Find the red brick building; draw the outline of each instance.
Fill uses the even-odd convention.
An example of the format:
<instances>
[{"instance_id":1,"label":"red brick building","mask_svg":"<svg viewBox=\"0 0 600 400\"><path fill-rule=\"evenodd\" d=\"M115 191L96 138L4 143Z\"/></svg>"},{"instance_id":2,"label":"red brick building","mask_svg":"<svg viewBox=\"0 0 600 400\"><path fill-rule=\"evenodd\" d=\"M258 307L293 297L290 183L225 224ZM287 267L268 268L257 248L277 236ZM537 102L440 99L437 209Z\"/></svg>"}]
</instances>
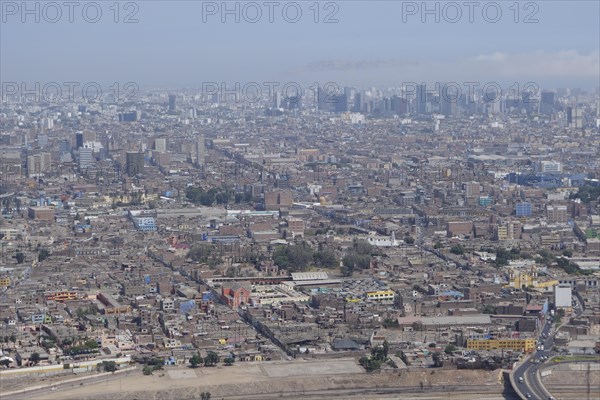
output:
<instances>
[{"instance_id":1,"label":"red brick building","mask_svg":"<svg viewBox=\"0 0 600 400\"><path fill-rule=\"evenodd\" d=\"M245 305L249 303L250 296L251 294L251 290L249 282L234 282L230 284L224 283L222 287L222 298L230 307L235 308L239 307L241 305Z\"/></svg>"}]
</instances>

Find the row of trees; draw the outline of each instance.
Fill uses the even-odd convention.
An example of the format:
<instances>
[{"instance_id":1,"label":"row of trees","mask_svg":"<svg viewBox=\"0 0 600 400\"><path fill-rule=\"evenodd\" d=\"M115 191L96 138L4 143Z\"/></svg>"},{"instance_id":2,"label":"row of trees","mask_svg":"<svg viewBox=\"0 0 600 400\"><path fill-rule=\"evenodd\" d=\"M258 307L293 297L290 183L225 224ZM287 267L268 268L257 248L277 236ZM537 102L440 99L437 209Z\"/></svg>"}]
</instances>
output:
<instances>
[{"instance_id":1,"label":"row of trees","mask_svg":"<svg viewBox=\"0 0 600 400\"><path fill-rule=\"evenodd\" d=\"M208 367L214 366L219 363L220 359L217 353L210 350L204 358L198 353L190 358L190 364L192 368L196 368L201 365ZM232 357L227 357L229 358L224 359L224 362L229 365L233 364L234 360Z\"/></svg>"},{"instance_id":2,"label":"row of trees","mask_svg":"<svg viewBox=\"0 0 600 400\"><path fill-rule=\"evenodd\" d=\"M571 194L570 197L572 199L581 199L582 202L587 204L591 201L596 200L600 197L600 186L583 185L585 186L580 187L577 193Z\"/></svg>"},{"instance_id":3,"label":"row of trees","mask_svg":"<svg viewBox=\"0 0 600 400\"><path fill-rule=\"evenodd\" d=\"M286 246L280 246L276 248L273 254L273 261L281 268L291 271L304 271L312 265L322 268L334 268L339 264L334 252L327 249L315 252L307 242L304 241Z\"/></svg>"},{"instance_id":4,"label":"row of trees","mask_svg":"<svg viewBox=\"0 0 600 400\"><path fill-rule=\"evenodd\" d=\"M360 240L354 239L352 248L348 250L342 260L342 269L341 271L344 276L351 276L355 270L369 269L372 258L375 252L373 246L364 240Z\"/></svg>"}]
</instances>

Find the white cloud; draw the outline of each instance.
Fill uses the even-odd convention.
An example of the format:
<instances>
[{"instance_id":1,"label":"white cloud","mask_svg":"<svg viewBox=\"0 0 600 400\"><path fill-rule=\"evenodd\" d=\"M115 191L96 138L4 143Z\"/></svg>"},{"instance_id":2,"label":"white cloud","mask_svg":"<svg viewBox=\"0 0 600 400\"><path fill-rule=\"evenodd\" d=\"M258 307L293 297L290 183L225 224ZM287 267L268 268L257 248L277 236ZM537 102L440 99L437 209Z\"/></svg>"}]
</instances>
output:
<instances>
[{"instance_id":1,"label":"white cloud","mask_svg":"<svg viewBox=\"0 0 600 400\"><path fill-rule=\"evenodd\" d=\"M556 52L547 52L541 51L529 53L521 53L509 54L497 52L490 55L480 55L473 58L471 66L488 69L488 72L505 77L513 77L532 76L541 78L554 77L593 78L598 78L600 73L600 53L597 51L586 54L582 54L574 50L565 50Z\"/></svg>"}]
</instances>

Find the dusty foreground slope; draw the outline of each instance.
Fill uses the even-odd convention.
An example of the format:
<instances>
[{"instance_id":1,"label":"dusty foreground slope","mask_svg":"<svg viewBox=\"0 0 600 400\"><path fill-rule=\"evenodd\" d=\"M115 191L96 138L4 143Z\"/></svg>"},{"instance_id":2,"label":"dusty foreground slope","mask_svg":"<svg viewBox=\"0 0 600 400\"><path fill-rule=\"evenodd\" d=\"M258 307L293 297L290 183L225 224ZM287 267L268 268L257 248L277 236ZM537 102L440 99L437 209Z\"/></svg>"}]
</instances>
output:
<instances>
[{"instance_id":1,"label":"dusty foreground slope","mask_svg":"<svg viewBox=\"0 0 600 400\"><path fill-rule=\"evenodd\" d=\"M170 368L147 377L138 372L125 376L120 376L96 382L89 382L79 386L40 393L28 398L60 400L65 399L97 400L110 399L130 400L137 399L157 399L164 400L199 399L202 392L211 392L211 399L254 398L323 398L335 395L349 398L357 396L365 398L386 398L383 393L378 394L371 389L405 388L416 396L422 393L443 392L454 393L460 398L467 398L459 392L489 393L491 398L498 398L503 389L500 379L501 372L438 370L403 371L368 375L353 360L336 360L332 361L296 361L292 363L267 363L241 364L230 367L193 369L182 367Z\"/></svg>"}]
</instances>

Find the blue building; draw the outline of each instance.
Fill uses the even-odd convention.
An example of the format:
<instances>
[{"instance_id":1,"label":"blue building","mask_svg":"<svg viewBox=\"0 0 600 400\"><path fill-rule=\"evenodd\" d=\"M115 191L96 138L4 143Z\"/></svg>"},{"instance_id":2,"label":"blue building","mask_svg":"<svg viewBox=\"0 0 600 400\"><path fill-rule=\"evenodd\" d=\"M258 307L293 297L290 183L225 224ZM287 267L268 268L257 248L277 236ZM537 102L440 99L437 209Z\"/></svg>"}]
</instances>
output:
<instances>
[{"instance_id":1,"label":"blue building","mask_svg":"<svg viewBox=\"0 0 600 400\"><path fill-rule=\"evenodd\" d=\"M492 204L493 202L493 198L489 196L480 196L479 199L479 205L482 206L488 206Z\"/></svg>"},{"instance_id":2,"label":"blue building","mask_svg":"<svg viewBox=\"0 0 600 400\"><path fill-rule=\"evenodd\" d=\"M521 202L516 204L516 216L519 217L526 217L531 216L532 212L532 206L530 202Z\"/></svg>"},{"instance_id":3,"label":"blue building","mask_svg":"<svg viewBox=\"0 0 600 400\"><path fill-rule=\"evenodd\" d=\"M133 220L134 225L137 230L145 232L153 232L157 230L155 219L154 217L134 217Z\"/></svg>"}]
</instances>

